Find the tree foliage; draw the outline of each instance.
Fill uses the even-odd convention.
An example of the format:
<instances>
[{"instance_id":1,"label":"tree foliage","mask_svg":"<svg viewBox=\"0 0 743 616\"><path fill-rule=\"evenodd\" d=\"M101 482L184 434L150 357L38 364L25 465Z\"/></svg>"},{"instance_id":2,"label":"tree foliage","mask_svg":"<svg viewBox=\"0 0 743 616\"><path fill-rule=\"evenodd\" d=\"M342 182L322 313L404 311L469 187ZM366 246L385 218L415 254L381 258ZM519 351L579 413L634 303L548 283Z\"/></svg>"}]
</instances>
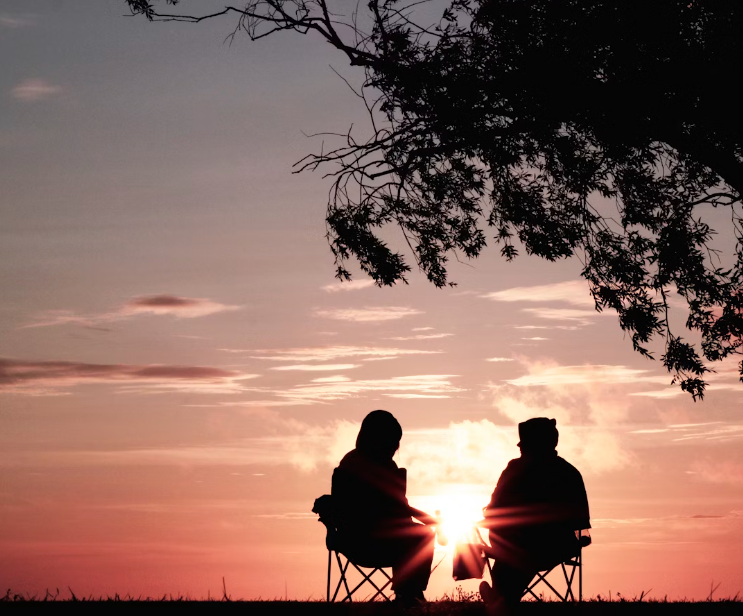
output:
<instances>
[{"instance_id":1,"label":"tree foliage","mask_svg":"<svg viewBox=\"0 0 743 616\"><path fill-rule=\"evenodd\" d=\"M237 19L233 36L243 30L254 40L281 30L319 34L365 72L364 88L357 93L369 111L372 137L359 141L349 132L342 146L299 161L300 170L331 164L332 185L327 212L328 236L340 279L351 277L344 263L351 257L381 286L404 280L410 269L403 254L393 251L378 235L383 226L400 227L419 267L436 287L450 284L446 266L451 256L477 257L491 238L509 261L522 250L549 260L579 257L598 310L614 309L637 351L650 358L649 342L656 336L665 342L662 361L682 389L701 399L711 363L741 352L743 325L743 230L740 205L743 192L743 118L731 85L743 61L743 3L701 0L451 0L436 24L415 23L415 8L395 0L369 0L364 13L337 14L326 0L254 0L207 15L182 15L151 0L126 0L131 10L152 20L200 21L231 14ZM724 268L710 243L715 232L700 216L709 207L727 209L737 243L734 263ZM669 322L669 296L676 291L690 308L686 325L702 338L698 348L672 332Z\"/></svg>"}]
</instances>

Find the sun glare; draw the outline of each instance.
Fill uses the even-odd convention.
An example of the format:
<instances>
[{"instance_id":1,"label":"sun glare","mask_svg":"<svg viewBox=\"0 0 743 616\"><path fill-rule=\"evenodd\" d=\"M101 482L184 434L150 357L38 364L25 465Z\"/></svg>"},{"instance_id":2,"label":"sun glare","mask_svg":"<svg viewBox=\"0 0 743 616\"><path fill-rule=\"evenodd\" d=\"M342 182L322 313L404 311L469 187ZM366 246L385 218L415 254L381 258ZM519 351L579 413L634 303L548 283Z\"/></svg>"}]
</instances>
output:
<instances>
[{"instance_id":1,"label":"sun glare","mask_svg":"<svg viewBox=\"0 0 743 616\"><path fill-rule=\"evenodd\" d=\"M433 514L436 510L440 511L442 523L441 529L448 540L448 545L452 547L457 543L471 541L476 522L483 518L482 510L489 500L489 494L483 494L482 490L468 485L448 485L436 495L420 496L416 501L422 509Z\"/></svg>"}]
</instances>

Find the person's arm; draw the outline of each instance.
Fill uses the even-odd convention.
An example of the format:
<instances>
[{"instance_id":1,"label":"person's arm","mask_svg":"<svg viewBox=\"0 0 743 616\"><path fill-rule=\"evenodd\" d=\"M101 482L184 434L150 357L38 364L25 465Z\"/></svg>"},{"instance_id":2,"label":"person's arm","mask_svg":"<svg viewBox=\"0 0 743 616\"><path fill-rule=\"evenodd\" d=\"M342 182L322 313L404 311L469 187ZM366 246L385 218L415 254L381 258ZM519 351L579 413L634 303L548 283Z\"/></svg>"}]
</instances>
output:
<instances>
[{"instance_id":1,"label":"person's arm","mask_svg":"<svg viewBox=\"0 0 743 616\"><path fill-rule=\"evenodd\" d=\"M414 518L418 520L422 523L426 525L437 525L438 523L437 518L426 513L413 507L409 507L410 515Z\"/></svg>"}]
</instances>

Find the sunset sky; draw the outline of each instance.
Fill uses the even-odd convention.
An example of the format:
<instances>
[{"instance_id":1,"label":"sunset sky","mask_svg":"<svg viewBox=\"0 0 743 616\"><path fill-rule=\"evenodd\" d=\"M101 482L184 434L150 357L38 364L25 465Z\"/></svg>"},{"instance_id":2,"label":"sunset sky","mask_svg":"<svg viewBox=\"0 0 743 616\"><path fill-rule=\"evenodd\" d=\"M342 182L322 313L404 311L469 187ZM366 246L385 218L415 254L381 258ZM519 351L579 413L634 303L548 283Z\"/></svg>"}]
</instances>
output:
<instances>
[{"instance_id":1,"label":"sunset sky","mask_svg":"<svg viewBox=\"0 0 743 616\"><path fill-rule=\"evenodd\" d=\"M320 598L325 588L324 530L310 511L315 497L329 492L332 469L352 445L364 414L380 407L397 416L405 431L396 462L407 468L410 503L431 510L478 516L508 460L518 455L516 423L533 416L556 417L560 435L559 453L583 472L591 508L594 544L585 553L584 595L611 594L704 598L718 582L717 597L743 592L743 417L735 361L717 367L704 402L696 402L673 386L661 364L637 356L612 314L595 312L578 260L551 263L523 256L507 264L491 246L478 261L451 264L454 289L438 290L415 272L407 286L379 289L361 274L340 285L325 238L324 214L329 183L320 172L292 174L292 164L323 145L316 132L366 131L365 110L330 66L356 84L361 76L322 41L285 32L252 44L245 35L225 44L235 20L223 19L195 25L148 22L127 16L124 0L3 0L0 9L0 480L0 582L19 593L71 587L77 594L222 595L222 576L234 598ZM449 550L437 549L429 597L453 590ZM675 323L684 323L684 307L674 299ZM731 248L721 217L720 248ZM209 3L182 2L183 11Z\"/></svg>"}]
</instances>

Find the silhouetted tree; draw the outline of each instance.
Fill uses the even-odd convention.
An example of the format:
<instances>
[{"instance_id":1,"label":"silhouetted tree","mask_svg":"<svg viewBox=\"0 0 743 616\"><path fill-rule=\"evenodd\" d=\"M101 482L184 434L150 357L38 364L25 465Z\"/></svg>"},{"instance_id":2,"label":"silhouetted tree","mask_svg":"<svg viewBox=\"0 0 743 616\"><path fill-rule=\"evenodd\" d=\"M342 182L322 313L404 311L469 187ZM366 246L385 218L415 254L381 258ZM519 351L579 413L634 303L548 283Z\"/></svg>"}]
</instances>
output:
<instances>
[{"instance_id":1,"label":"silhouetted tree","mask_svg":"<svg viewBox=\"0 0 743 616\"><path fill-rule=\"evenodd\" d=\"M404 280L410 266L377 235L380 228L392 223L401 229L420 268L437 287L449 284L446 266L451 255L477 258L491 233L504 258L513 259L520 249L549 260L578 256L598 309L615 309L636 350L649 358L648 342L656 335L664 339L663 364L695 399L704 395L707 364L741 352L743 260L741 214L743 187L743 119L732 83L743 65L743 3L693 0L452 0L436 25L416 24L413 6L393 0L369 0L365 14L338 15L325 0L249 0L243 9L232 7L204 16L159 13L151 0L126 0L132 12L154 20L200 21L234 13L238 21L232 36L243 30L254 40L280 30L319 34L365 71L364 88L358 93L370 112L372 137L358 141L349 131L341 147L300 160L300 170L335 163L327 213L328 239L336 260L338 278L351 277L344 264L350 256L381 286ZM699 217L701 207L727 208L737 242L735 263L724 268L710 244L714 231ZM701 351L670 331L667 299L674 290L689 303L688 329L699 332Z\"/></svg>"}]
</instances>

